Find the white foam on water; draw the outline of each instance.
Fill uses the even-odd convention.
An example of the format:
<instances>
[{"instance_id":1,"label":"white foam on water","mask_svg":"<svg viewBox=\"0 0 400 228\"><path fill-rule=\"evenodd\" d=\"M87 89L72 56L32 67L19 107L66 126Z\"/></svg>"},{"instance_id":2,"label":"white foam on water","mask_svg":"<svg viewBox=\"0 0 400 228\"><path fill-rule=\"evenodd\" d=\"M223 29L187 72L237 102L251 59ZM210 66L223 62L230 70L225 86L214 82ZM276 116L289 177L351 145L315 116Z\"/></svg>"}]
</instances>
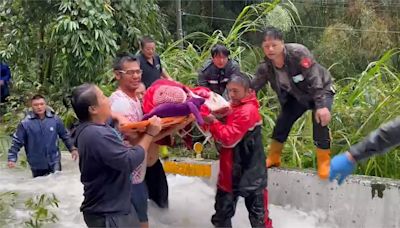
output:
<instances>
[{"instance_id":1,"label":"white foam on water","mask_svg":"<svg viewBox=\"0 0 400 228\"><path fill-rule=\"evenodd\" d=\"M63 171L45 177L41 177L33 179L29 170L16 169L12 170L6 168L4 162L0 167L0 192L9 191L14 191L19 193L22 198L26 198L45 193L54 193L60 201L59 207L53 210L57 215L59 219L58 223L49 227L56 227L73 228L86 227L79 208L83 199L83 187L80 181L80 175L77 162L71 161L70 157L63 157ZM214 212L213 205L214 205L215 187L209 186L206 182L199 178L181 176L169 175L168 178L170 198L170 209L159 209L151 202L149 202L149 218L151 227L172 227L176 228L181 227L212 227L210 220L211 216ZM338 227L331 223L324 212L320 211L309 212L307 213L288 206L283 207L281 206L270 205L270 214L275 228L290 228L295 227L308 228L321 227L325 228ZM235 228L250 227L247 210L245 208L243 199L240 199L237 206L236 213L232 221ZM29 214L25 211L23 206L21 205L15 209L13 216L16 218L11 220L10 227L21 227L23 222L29 219Z\"/></svg>"}]
</instances>

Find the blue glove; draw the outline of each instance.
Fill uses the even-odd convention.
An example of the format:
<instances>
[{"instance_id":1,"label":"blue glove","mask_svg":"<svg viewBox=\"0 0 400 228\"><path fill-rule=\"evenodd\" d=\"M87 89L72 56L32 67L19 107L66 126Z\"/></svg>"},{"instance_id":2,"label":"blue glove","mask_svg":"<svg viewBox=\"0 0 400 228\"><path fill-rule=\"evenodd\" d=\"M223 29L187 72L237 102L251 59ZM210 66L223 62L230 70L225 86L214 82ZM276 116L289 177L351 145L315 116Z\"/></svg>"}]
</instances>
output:
<instances>
[{"instance_id":1,"label":"blue glove","mask_svg":"<svg viewBox=\"0 0 400 228\"><path fill-rule=\"evenodd\" d=\"M339 180L337 181L340 186L348 175L352 174L355 168L355 163L349 159L345 152L341 154L337 155L331 160L330 167L330 174L329 179L331 182L335 179Z\"/></svg>"}]
</instances>

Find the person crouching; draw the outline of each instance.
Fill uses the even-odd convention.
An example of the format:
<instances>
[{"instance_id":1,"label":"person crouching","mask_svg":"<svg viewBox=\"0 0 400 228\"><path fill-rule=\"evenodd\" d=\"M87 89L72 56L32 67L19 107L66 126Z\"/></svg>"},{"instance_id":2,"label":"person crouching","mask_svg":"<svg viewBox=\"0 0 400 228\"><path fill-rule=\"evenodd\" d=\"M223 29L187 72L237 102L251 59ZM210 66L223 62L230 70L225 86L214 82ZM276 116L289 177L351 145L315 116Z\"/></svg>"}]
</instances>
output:
<instances>
[{"instance_id":1,"label":"person crouching","mask_svg":"<svg viewBox=\"0 0 400 228\"><path fill-rule=\"evenodd\" d=\"M268 216L267 168L265 162L265 157L261 131L262 119L258 111L259 105L255 93L250 90L250 80L245 76L241 74L233 74L227 85L228 94L231 100L231 111L226 117L226 123L220 122L211 114L203 118L207 124L206 125L217 143L220 160L220 164L215 201L215 213L210 220L215 227L232 227L231 219L234 215L238 197L241 196L245 198L245 204L249 214L250 223L252 227L272 227L272 221Z\"/></svg>"}]
</instances>

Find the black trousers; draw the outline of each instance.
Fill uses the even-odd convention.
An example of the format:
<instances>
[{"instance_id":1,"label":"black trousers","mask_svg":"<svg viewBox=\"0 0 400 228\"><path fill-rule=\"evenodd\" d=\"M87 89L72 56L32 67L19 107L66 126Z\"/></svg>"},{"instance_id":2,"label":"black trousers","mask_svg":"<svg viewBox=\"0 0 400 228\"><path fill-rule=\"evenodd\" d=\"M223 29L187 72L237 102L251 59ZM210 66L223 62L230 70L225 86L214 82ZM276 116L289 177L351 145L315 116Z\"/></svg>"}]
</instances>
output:
<instances>
[{"instance_id":1,"label":"black trousers","mask_svg":"<svg viewBox=\"0 0 400 228\"><path fill-rule=\"evenodd\" d=\"M159 158L154 165L150 167L147 167L145 178L145 181L147 186L149 197L149 199L153 200L160 208L168 208L168 185L166 175L161 162Z\"/></svg>"},{"instance_id":2,"label":"black trousers","mask_svg":"<svg viewBox=\"0 0 400 228\"><path fill-rule=\"evenodd\" d=\"M126 215L99 215L83 213L84 220L86 224L89 228L99 228L97 227L106 228L118 228L116 227L124 228L129 227L133 228L136 227L140 227L140 225L139 221L133 212L130 213Z\"/></svg>"},{"instance_id":3,"label":"black trousers","mask_svg":"<svg viewBox=\"0 0 400 228\"><path fill-rule=\"evenodd\" d=\"M48 169L31 169L33 177L35 178L36 177L50 175L48 174L53 173L57 171L61 171L62 167L61 166L61 162L58 162L53 165L49 165Z\"/></svg>"},{"instance_id":4,"label":"black trousers","mask_svg":"<svg viewBox=\"0 0 400 228\"><path fill-rule=\"evenodd\" d=\"M307 110L312 110L313 108L311 104L311 108L297 101L297 99L290 95L288 95L286 103L282 106L281 111L277 119L276 124L273 131L272 138L280 143L284 143L287 139L293 125ZM315 146L321 149L330 149L330 135L328 126L323 126L315 121L315 111L313 111L312 119L313 123L313 138ZM334 94L329 92L326 96L326 104L328 109L331 110Z\"/></svg>"},{"instance_id":5,"label":"black trousers","mask_svg":"<svg viewBox=\"0 0 400 228\"><path fill-rule=\"evenodd\" d=\"M214 207L216 212L211 219L212 224L216 227L224 228L227 227L232 227L231 219L234 216L238 199L239 196L235 194L230 192L226 192L218 188L215 199L215 203ZM249 215L249 219L252 227L265 228L265 222L264 195L263 190L259 190L251 193L245 198L245 205L248 211Z\"/></svg>"}]
</instances>

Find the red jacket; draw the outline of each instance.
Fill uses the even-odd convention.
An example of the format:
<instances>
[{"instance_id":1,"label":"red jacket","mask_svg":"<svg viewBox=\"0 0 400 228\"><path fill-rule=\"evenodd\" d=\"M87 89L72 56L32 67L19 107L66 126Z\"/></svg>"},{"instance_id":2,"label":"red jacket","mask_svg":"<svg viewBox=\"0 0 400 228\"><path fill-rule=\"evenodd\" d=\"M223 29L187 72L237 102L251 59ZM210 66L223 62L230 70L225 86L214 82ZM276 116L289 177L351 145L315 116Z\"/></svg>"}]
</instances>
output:
<instances>
[{"instance_id":1,"label":"red jacket","mask_svg":"<svg viewBox=\"0 0 400 228\"><path fill-rule=\"evenodd\" d=\"M255 93L251 93L248 97L244 98L239 105L231 105L232 111L226 118L226 124L216 120L210 125L209 129L214 138L222 146L219 150L220 156L220 169L218 181L218 188L228 192L245 188L249 189L266 187L265 156L262 143L261 131L262 119L259 113L259 105ZM235 174L234 166L239 168L239 176ZM253 176L247 176L246 172L250 170ZM244 181L244 177L252 179ZM244 168L253 163L250 168ZM255 143L246 143L251 140ZM251 170L256 167L258 170ZM257 178L262 178L257 181Z\"/></svg>"}]
</instances>

